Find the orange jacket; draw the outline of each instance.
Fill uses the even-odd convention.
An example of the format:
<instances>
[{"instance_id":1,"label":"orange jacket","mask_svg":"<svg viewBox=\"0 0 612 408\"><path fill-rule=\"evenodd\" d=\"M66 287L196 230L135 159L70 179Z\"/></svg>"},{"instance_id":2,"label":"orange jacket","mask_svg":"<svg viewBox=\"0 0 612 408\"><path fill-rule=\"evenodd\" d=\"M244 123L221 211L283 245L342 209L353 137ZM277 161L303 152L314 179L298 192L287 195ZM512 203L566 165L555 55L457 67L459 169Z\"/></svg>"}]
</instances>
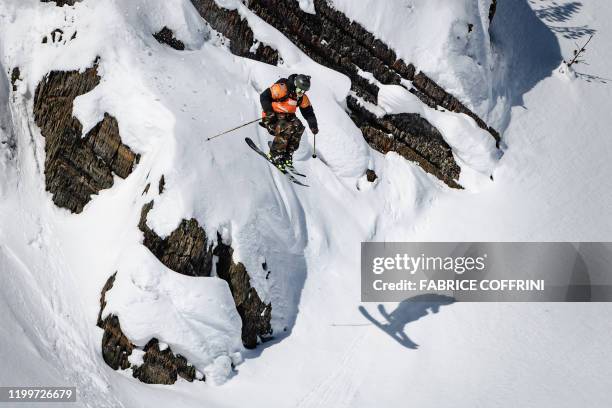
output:
<instances>
[{"instance_id":1,"label":"orange jacket","mask_svg":"<svg viewBox=\"0 0 612 408\"><path fill-rule=\"evenodd\" d=\"M270 88L271 95L273 100L271 104L274 112L281 113L295 113L299 104L300 109L304 109L311 106L308 96L304 94L301 98L295 99L291 98L288 94L288 86L284 83L275 83Z\"/></svg>"},{"instance_id":2,"label":"orange jacket","mask_svg":"<svg viewBox=\"0 0 612 408\"><path fill-rule=\"evenodd\" d=\"M270 87L264 90L260 96L260 100L265 116L265 112L272 112L290 114L295 114L298 108L308 123L310 129L317 129L317 122L313 108L307 95L305 94L300 97L297 96L293 87L293 78L296 75L292 75L288 78L282 78Z\"/></svg>"}]
</instances>

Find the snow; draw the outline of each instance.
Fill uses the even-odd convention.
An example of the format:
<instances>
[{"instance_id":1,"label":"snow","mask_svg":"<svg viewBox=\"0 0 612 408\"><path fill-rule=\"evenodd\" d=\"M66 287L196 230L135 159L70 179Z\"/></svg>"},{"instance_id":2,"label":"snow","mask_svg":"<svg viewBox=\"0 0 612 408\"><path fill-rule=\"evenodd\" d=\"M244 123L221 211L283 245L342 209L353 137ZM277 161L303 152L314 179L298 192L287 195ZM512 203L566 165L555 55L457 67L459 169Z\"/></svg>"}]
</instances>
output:
<instances>
[{"instance_id":1,"label":"snow","mask_svg":"<svg viewBox=\"0 0 612 408\"><path fill-rule=\"evenodd\" d=\"M612 371L605 356L611 353L608 304L452 304L405 327L419 350L406 350L374 326L339 326L365 323L358 308L360 241L425 240L610 240L612 234L609 131L610 85L604 82L608 60L612 4L592 0L558 21L538 17L538 10L562 5L546 0L530 6L526 1L500 2L489 42L485 2L395 0L386 2L333 0L336 6L354 18L503 131L505 155L497 157L492 138L477 128L469 117L428 109L402 88L382 86L380 108L387 112L417 112L438 126L460 163L465 191L452 190L393 152L383 156L369 148L343 108L351 84L346 77L316 64L237 1L218 2L236 8L250 23L258 41L278 48L284 64L274 67L231 55L224 45L208 38L209 29L188 1L88 1L61 8L34 0L4 0L0 5L0 142L0 218L0 313L4 316L0 339L1 384L73 384L79 388L79 406L135 407L152 405L233 407L242 405L359 407L413 405L421 407L458 406L610 406L606 385ZM55 207L44 187L44 140L32 120L32 100L36 85L50 69L85 69L100 55L101 85L76 100L74 114L88 130L107 112L117 118L123 142L143 156L132 174L94 197L79 216ZM143 204L155 199L147 224L161 236L166 236L184 219L195 218L213 240L218 230L235 251L235 260L244 263L261 298L272 303L275 339L250 352L240 349L239 324L226 284L217 278L191 278L170 272L143 248L137 226ZM269 137L256 124L207 143L205 138L259 116L258 93L275 80L296 71L313 75L313 89L309 93L319 120L318 159L312 159L313 135L307 132L296 155L296 168L308 175L309 189L293 185L251 152L242 141L247 136L264 146ZM140 346L155 335L175 352L185 353L207 381L160 387L143 384L106 366L100 354L101 331L95 326L101 288L115 270L118 276L104 313L118 313L123 330ZM575 80L556 72L574 44L562 35L582 25L598 30L587 54L590 66L577 66ZM164 25L172 28L189 49L181 53L158 43L150 36ZM42 44L40 39L58 27L78 37L63 44ZM10 95L7 74L13 66L20 66L23 80ZM374 168L379 178L373 185L364 180L365 169ZM163 174L167 185L160 196L156 186ZM146 183L152 183L148 194L141 195ZM475 26L467 35L467 21Z\"/></svg>"},{"instance_id":2,"label":"snow","mask_svg":"<svg viewBox=\"0 0 612 408\"><path fill-rule=\"evenodd\" d=\"M311 14L316 14L313 0L298 0L300 8L304 11Z\"/></svg>"},{"instance_id":3,"label":"snow","mask_svg":"<svg viewBox=\"0 0 612 408\"><path fill-rule=\"evenodd\" d=\"M144 350L135 348L132 352L128 358L128 360L132 366L139 366L143 364L144 364L144 357L145 353ZM160 350L161 352L161 347Z\"/></svg>"}]
</instances>

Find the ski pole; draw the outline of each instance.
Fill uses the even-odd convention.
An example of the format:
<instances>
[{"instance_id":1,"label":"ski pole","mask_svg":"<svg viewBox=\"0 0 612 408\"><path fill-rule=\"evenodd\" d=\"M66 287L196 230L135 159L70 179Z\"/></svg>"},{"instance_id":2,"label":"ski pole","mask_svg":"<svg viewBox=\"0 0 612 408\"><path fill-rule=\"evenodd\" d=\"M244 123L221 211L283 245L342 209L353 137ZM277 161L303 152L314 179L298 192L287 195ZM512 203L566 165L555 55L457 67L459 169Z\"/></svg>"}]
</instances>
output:
<instances>
[{"instance_id":1,"label":"ski pole","mask_svg":"<svg viewBox=\"0 0 612 408\"><path fill-rule=\"evenodd\" d=\"M312 158L316 158L317 157L316 152L316 134L313 134L314 141L313 142L313 151Z\"/></svg>"},{"instance_id":2,"label":"ski pole","mask_svg":"<svg viewBox=\"0 0 612 408\"><path fill-rule=\"evenodd\" d=\"M213 136L207 138L206 140L209 141L212 139L213 139L226 134L234 131L241 128L253 123L261 120L261 118L258 118L254 120L249 122L248 122L236 127L226 131Z\"/></svg>"}]
</instances>

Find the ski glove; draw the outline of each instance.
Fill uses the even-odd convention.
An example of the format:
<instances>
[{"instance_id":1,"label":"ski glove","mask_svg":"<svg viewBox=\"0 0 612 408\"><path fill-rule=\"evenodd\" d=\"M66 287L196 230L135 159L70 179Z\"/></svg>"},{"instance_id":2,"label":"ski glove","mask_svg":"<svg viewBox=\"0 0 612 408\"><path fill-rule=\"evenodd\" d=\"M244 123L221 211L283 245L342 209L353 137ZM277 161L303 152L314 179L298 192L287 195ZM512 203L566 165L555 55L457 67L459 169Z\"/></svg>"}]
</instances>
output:
<instances>
[{"instance_id":1,"label":"ski glove","mask_svg":"<svg viewBox=\"0 0 612 408\"><path fill-rule=\"evenodd\" d=\"M315 128L311 128L311 132L315 135L318 134L319 131L317 127L313 127Z\"/></svg>"},{"instance_id":2,"label":"ski glove","mask_svg":"<svg viewBox=\"0 0 612 408\"><path fill-rule=\"evenodd\" d=\"M277 117L275 113L276 112L265 112L265 116L262 118L262 122L266 125L270 125L276 122L277 121Z\"/></svg>"}]
</instances>

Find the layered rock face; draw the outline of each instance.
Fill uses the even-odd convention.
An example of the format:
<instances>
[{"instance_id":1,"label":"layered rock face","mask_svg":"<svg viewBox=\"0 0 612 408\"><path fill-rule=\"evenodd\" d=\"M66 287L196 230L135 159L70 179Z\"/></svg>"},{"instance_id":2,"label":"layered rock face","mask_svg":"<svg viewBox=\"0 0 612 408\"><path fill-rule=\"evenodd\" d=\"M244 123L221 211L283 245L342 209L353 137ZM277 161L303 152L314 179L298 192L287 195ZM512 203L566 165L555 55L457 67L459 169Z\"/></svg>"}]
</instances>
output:
<instances>
[{"instance_id":1,"label":"layered rock face","mask_svg":"<svg viewBox=\"0 0 612 408\"><path fill-rule=\"evenodd\" d=\"M94 194L113 185L113 172L124 179L129 175L138 158L128 147L122 143L116 119L108 114L90 131L82 138L83 128L80 122L72 115L74 99L94 89L100 82L96 64L83 72L73 71L52 71L37 85L34 100L34 119L45 139L45 188L52 193L54 204L79 214Z\"/></svg>"},{"instance_id":2,"label":"layered rock face","mask_svg":"<svg viewBox=\"0 0 612 408\"><path fill-rule=\"evenodd\" d=\"M210 276L212 268L212 244L208 244L208 240L204 231L199 225L195 219L186 220L182 220L178 228L171 233L167 238L163 239L147 226L146 219L149 212L153 207L154 202L152 201L143 207L139 224L139 229L144 233L144 245L167 267L179 273L191 276Z\"/></svg>"},{"instance_id":3,"label":"layered rock face","mask_svg":"<svg viewBox=\"0 0 612 408\"><path fill-rule=\"evenodd\" d=\"M150 384L171 384L175 383L179 376L187 381L192 382L196 377L196 368L189 364L186 358L180 355L175 355L169 346L161 351L158 339L152 338L144 347L143 364L133 367L133 376L143 382Z\"/></svg>"},{"instance_id":4,"label":"layered rock face","mask_svg":"<svg viewBox=\"0 0 612 408\"><path fill-rule=\"evenodd\" d=\"M263 303L257 292L250 284L250 278L245 267L242 263L235 263L233 259L233 250L230 246L223 244L219 235L218 240L218 244L213 253L219 258L216 267L217 276L227 281L229 285L239 314L242 320L242 341L244 346L251 349L256 347L259 338L264 341L272 335L271 320L272 305Z\"/></svg>"},{"instance_id":5,"label":"layered rock face","mask_svg":"<svg viewBox=\"0 0 612 408\"><path fill-rule=\"evenodd\" d=\"M430 107L440 107L454 112L463 113L473 118L480 127L486 130L499 142L499 134L456 98L448 93L411 64L399 59L394 51L361 26L330 6L326 0L314 0L316 14L312 15L301 10L297 1L273 0L249 0L246 5L257 15L280 31L313 60L348 76L351 80L351 90L360 98L376 105L379 87L361 75L359 70L371 73L378 82L386 85L390 84L403 86L409 80L414 87L409 90ZM383 153L395 151L407 159L416 162L426 171L434 175L452 187L460 188L458 181L460 169L455 161L450 147L441 136L438 130L417 114L387 115L379 119L364 108L355 97L349 96L347 102L351 116L372 148ZM232 52L268 63L276 63L256 55L246 55L244 51L253 45L253 34L246 21L241 19L238 12L223 9L212 0L191 0L201 15L215 28L231 40Z\"/></svg>"},{"instance_id":6,"label":"layered rock face","mask_svg":"<svg viewBox=\"0 0 612 408\"><path fill-rule=\"evenodd\" d=\"M378 118L366 109L361 106L355 98L349 97L346 102L351 112L351 117L360 129L365 139L371 147L384 154L390 151L394 151L407 159L419 164L422 169L444 181L449 186L455 188L462 188L456 181L460 174L460 168L455 161L450 147L446 143L438 130L418 114L408 114L386 115L382 118Z\"/></svg>"},{"instance_id":7,"label":"layered rock face","mask_svg":"<svg viewBox=\"0 0 612 408\"><path fill-rule=\"evenodd\" d=\"M245 57L268 63L274 65L278 64L278 52L271 47L256 43L253 33L246 20L241 17L237 11L233 10L229 10L218 6L215 0L192 0L193 4L201 15L207 20L211 27L230 40L230 48L231 52L239 56ZM254 46L258 47L253 51Z\"/></svg>"}]
</instances>

